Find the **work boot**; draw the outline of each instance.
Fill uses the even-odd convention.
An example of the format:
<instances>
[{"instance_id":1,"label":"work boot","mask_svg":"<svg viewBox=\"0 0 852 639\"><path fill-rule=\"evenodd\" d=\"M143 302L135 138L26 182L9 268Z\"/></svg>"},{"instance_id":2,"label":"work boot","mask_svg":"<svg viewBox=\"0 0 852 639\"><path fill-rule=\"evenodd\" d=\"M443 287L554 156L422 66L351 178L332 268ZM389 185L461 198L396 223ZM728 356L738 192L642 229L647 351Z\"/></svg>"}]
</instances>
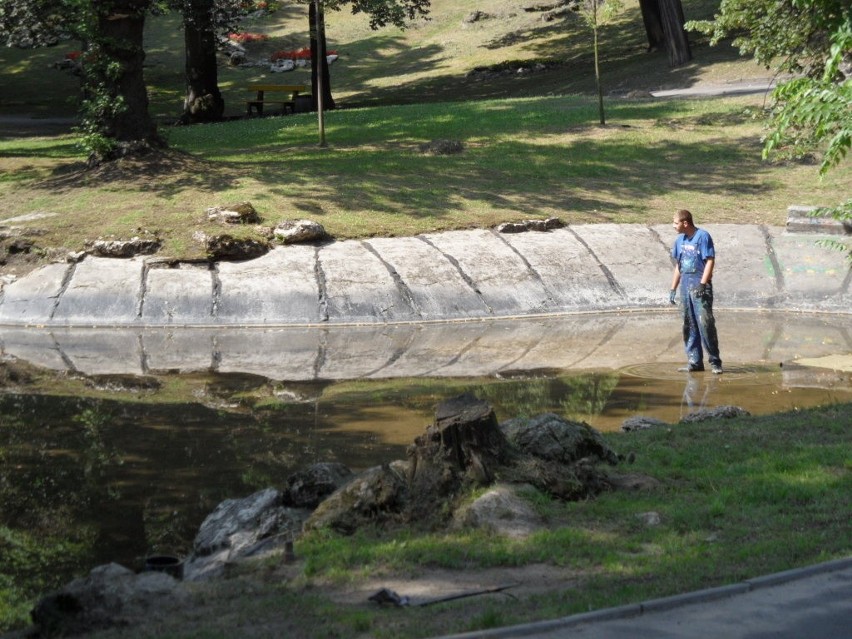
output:
<instances>
[{"instance_id":1,"label":"work boot","mask_svg":"<svg viewBox=\"0 0 852 639\"><path fill-rule=\"evenodd\" d=\"M704 366L701 364L690 364L686 366L678 368L678 372L700 372L704 371Z\"/></svg>"}]
</instances>

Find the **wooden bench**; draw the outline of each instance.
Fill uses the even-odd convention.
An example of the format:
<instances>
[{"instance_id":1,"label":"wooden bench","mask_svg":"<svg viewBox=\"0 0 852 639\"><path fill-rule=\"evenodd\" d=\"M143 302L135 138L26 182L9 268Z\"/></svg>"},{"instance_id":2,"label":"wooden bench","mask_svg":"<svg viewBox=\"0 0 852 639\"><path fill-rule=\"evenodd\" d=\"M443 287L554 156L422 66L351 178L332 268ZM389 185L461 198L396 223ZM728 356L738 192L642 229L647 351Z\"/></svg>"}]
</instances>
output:
<instances>
[{"instance_id":1,"label":"wooden bench","mask_svg":"<svg viewBox=\"0 0 852 639\"><path fill-rule=\"evenodd\" d=\"M253 110L256 111L258 116L263 115L264 106L272 104L281 105L282 109L282 113L293 112L295 107L295 100L298 95L306 90L306 85L285 85L258 84L247 86L248 90L256 92L255 99L246 101L247 107L247 115L251 117ZM273 92L289 94L289 99L278 99L270 100L265 97L265 93Z\"/></svg>"}]
</instances>

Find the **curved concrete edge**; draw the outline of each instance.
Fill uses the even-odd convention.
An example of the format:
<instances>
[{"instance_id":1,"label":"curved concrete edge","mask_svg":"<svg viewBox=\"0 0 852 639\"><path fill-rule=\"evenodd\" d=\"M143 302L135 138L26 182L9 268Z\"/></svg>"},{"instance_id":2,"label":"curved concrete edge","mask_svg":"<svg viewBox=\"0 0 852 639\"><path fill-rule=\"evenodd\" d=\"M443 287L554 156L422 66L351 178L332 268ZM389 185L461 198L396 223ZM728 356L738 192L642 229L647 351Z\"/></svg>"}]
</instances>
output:
<instances>
[{"instance_id":1,"label":"curved concrete edge","mask_svg":"<svg viewBox=\"0 0 852 639\"><path fill-rule=\"evenodd\" d=\"M631 604L573 615L557 619L480 631L475 631L439 637L434 639L498 639L529 636L573 627L578 625L640 616L643 614L667 610L690 604L712 602L717 600L742 594L761 588L777 585L819 574L834 572L852 567L852 557L843 558L801 568L789 570L743 581L739 583L650 600L635 604Z\"/></svg>"},{"instance_id":2,"label":"curved concrete edge","mask_svg":"<svg viewBox=\"0 0 852 639\"><path fill-rule=\"evenodd\" d=\"M146 258L116 259L88 257L78 264L50 264L0 289L0 325L86 327L137 326L248 326L338 324L381 324L665 308L672 269L669 253L674 236L669 225L601 224L572 226L545 232L500 234L492 230L455 231L411 237L340 241L317 247L297 246L278 247L258 259L234 263L184 264L169 269L159 260ZM743 308L852 313L851 271L843 253L816 245L821 236L788 234L780 227L723 224L703 226L715 237L718 264L714 280L716 308Z\"/></svg>"}]
</instances>

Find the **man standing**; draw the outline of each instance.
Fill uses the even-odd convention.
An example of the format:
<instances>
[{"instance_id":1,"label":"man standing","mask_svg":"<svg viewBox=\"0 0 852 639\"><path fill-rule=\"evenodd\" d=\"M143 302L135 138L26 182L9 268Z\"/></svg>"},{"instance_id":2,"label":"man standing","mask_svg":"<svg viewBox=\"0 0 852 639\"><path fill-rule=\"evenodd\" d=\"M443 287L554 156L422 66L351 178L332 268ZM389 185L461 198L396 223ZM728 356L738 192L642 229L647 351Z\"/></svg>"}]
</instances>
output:
<instances>
[{"instance_id":1,"label":"man standing","mask_svg":"<svg viewBox=\"0 0 852 639\"><path fill-rule=\"evenodd\" d=\"M683 321L683 336L688 365L677 370L685 372L704 371L702 344L707 353L712 372L719 375L723 372L714 317L712 309L713 299L712 278L715 261L715 253L713 241L709 233L695 226L689 210L680 210L674 215L673 226L678 235L673 247L672 254L675 264L669 300L673 304L677 304L677 292L679 284Z\"/></svg>"}]
</instances>

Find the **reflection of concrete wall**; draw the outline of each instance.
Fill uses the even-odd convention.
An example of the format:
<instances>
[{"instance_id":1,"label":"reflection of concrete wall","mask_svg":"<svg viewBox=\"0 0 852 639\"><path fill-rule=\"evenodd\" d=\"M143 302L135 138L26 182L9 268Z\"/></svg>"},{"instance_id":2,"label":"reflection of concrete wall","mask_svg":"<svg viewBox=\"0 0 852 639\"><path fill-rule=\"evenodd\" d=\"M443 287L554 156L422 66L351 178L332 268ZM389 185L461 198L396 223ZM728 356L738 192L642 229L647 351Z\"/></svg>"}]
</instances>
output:
<instances>
[{"instance_id":1,"label":"reflection of concrete wall","mask_svg":"<svg viewBox=\"0 0 852 639\"><path fill-rule=\"evenodd\" d=\"M157 328L85 329L74 328L6 329L0 332L0 354L17 358L48 368L94 374L134 374L206 370L255 374L273 379L296 381L430 376L435 377L487 376L504 372L543 369L615 369L656 362L680 363L683 359L678 313L671 311L664 313L611 314L446 323L274 328ZM717 314L723 360L728 364L789 362L794 359L852 352L852 331L848 315L811 315L728 311Z\"/></svg>"},{"instance_id":2,"label":"reflection of concrete wall","mask_svg":"<svg viewBox=\"0 0 852 639\"><path fill-rule=\"evenodd\" d=\"M168 269L149 267L145 257L126 260L89 257L77 265L47 265L0 290L0 326L272 326L362 324L522 316L632 309L665 308L671 275L670 247L674 238L670 225L575 225L553 231L503 235L489 230L458 231L414 237L343 241L317 247L282 246L255 260ZM816 237L789 235L780 228L724 224L707 226L716 241L718 267L714 279L717 308L769 308L852 313L851 273L843 253L816 246Z\"/></svg>"}]
</instances>

